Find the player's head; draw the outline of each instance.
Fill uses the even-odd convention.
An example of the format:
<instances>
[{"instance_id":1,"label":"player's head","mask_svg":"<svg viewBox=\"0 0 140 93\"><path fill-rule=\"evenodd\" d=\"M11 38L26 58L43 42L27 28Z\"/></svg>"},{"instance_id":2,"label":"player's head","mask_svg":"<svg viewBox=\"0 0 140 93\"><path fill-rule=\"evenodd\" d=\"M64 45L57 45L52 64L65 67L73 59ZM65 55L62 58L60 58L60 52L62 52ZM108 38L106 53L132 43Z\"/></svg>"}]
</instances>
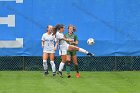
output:
<instances>
[{"instance_id":1,"label":"player's head","mask_svg":"<svg viewBox=\"0 0 140 93\"><path fill-rule=\"evenodd\" d=\"M76 27L72 25L68 25L68 33L70 33L70 34L76 31Z\"/></svg>"},{"instance_id":2,"label":"player's head","mask_svg":"<svg viewBox=\"0 0 140 93\"><path fill-rule=\"evenodd\" d=\"M64 32L64 25L62 24L60 24L58 29L60 32Z\"/></svg>"},{"instance_id":3,"label":"player's head","mask_svg":"<svg viewBox=\"0 0 140 93\"><path fill-rule=\"evenodd\" d=\"M47 28L47 32L50 32L51 33L53 29L53 26L52 25L48 25Z\"/></svg>"},{"instance_id":4,"label":"player's head","mask_svg":"<svg viewBox=\"0 0 140 93\"><path fill-rule=\"evenodd\" d=\"M63 32L64 30L64 25L62 24L57 24L53 29L53 35L55 35L57 31Z\"/></svg>"},{"instance_id":5,"label":"player's head","mask_svg":"<svg viewBox=\"0 0 140 93\"><path fill-rule=\"evenodd\" d=\"M62 24L58 24L55 26L55 30L62 32L64 31L64 25Z\"/></svg>"}]
</instances>

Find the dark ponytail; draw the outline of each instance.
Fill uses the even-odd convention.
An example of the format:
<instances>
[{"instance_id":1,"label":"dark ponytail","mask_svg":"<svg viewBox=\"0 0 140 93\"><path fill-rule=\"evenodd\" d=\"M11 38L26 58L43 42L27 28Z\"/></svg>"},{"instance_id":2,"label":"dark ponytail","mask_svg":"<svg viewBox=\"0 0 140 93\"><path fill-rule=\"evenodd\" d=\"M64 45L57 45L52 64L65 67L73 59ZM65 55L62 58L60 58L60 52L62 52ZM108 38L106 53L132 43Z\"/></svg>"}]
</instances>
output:
<instances>
[{"instance_id":1,"label":"dark ponytail","mask_svg":"<svg viewBox=\"0 0 140 93\"><path fill-rule=\"evenodd\" d=\"M73 26L73 30L75 33L76 30L76 26Z\"/></svg>"},{"instance_id":2,"label":"dark ponytail","mask_svg":"<svg viewBox=\"0 0 140 93\"><path fill-rule=\"evenodd\" d=\"M62 24L57 24L53 29L53 34L54 36L59 29L60 31L60 28L64 28L64 25Z\"/></svg>"},{"instance_id":3,"label":"dark ponytail","mask_svg":"<svg viewBox=\"0 0 140 93\"><path fill-rule=\"evenodd\" d=\"M56 27L53 27L53 34L51 35L56 35L57 30L58 31Z\"/></svg>"}]
</instances>

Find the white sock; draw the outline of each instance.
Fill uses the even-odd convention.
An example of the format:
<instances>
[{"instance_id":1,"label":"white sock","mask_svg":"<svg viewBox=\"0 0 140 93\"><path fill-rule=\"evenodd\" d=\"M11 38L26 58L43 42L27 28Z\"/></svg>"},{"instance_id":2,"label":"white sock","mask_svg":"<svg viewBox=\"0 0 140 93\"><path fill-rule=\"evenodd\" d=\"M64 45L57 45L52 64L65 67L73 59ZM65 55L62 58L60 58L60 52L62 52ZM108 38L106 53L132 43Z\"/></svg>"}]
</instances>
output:
<instances>
[{"instance_id":1,"label":"white sock","mask_svg":"<svg viewBox=\"0 0 140 93\"><path fill-rule=\"evenodd\" d=\"M47 60L43 60L43 66L45 71L49 70L48 69Z\"/></svg>"},{"instance_id":2,"label":"white sock","mask_svg":"<svg viewBox=\"0 0 140 93\"><path fill-rule=\"evenodd\" d=\"M86 49L80 48L79 47L79 52L81 52L87 54L88 54L88 51L84 50Z\"/></svg>"},{"instance_id":3,"label":"white sock","mask_svg":"<svg viewBox=\"0 0 140 93\"><path fill-rule=\"evenodd\" d=\"M59 66L59 71L62 72L64 65L64 63L62 61Z\"/></svg>"},{"instance_id":4,"label":"white sock","mask_svg":"<svg viewBox=\"0 0 140 93\"><path fill-rule=\"evenodd\" d=\"M52 68L52 72L56 72L56 69L54 61L50 61L51 66Z\"/></svg>"}]
</instances>

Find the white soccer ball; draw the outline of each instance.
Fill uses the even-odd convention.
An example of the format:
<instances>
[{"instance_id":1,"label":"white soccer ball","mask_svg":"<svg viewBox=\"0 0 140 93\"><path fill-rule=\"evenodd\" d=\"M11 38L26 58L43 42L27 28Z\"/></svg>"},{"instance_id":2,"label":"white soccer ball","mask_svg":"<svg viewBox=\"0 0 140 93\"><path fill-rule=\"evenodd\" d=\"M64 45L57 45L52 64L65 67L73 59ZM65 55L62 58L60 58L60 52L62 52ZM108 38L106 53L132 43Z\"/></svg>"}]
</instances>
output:
<instances>
[{"instance_id":1,"label":"white soccer ball","mask_svg":"<svg viewBox=\"0 0 140 93\"><path fill-rule=\"evenodd\" d=\"M95 43L93 38L89 38L87 41L88 46L89 45L93 45Z\"/></svg>"}]
</instances>

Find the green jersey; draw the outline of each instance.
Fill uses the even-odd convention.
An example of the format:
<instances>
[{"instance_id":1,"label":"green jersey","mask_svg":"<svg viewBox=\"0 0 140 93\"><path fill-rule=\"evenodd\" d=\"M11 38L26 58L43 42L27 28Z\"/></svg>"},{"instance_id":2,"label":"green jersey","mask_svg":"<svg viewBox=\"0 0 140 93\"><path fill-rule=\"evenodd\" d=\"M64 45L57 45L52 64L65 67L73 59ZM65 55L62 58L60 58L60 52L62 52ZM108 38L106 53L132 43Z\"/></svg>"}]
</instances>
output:
<instances>
[{"instance_id":1,"label":"green jersey","mask_svg":"<svg viewBox=\"0 0 140 93\"><path fill-rule=\"evenodd\" d=\"M71 34L71 35L67 33L66 35L65 33L65 37L69 39L73 39L75 41L73 42L78 41L78 39L77 35L73 34ZM67 42L68 44L70 43L68 42Z\"/></svg>"}]
</instances>

